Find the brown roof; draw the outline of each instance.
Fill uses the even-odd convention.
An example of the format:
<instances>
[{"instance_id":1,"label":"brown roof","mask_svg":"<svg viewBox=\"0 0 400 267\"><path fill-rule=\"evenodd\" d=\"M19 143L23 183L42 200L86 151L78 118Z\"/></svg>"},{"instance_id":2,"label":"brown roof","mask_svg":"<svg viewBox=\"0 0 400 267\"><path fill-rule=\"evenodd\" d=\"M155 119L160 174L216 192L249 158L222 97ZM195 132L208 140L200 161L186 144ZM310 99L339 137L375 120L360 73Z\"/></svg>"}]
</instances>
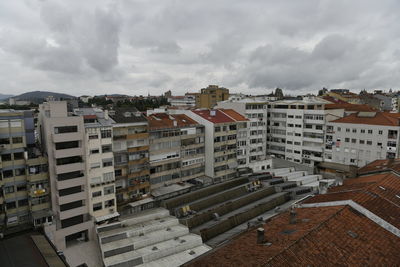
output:
<instances>
[{"instance_id":1,"label":"brown roof","mask_svg":"<svg viewBox=\"0 0 400 267\"><path fill-rule=\"evenodd\" d=\"M395 113L381 112L371 112L371 116L365 116L365 115L358 112L359 113L354 113L342 118L332 121L334 123L343 123L364 124L373 125L394 126L399 126L399 114Z\"/></svg>"},{"instance_id":2,"label":"brown roof","mask_svg":"<svg viewBox=\"0 0 400 267\"><path fill-rule=\"evenodd\" d=\"M247 121L247 119L243 116L235 111L231 109L216 109L212 110L206 109L195 109L197 110L192 110L192 112L213 123L226 123L240 121ZM212 112L216 113L212 116L211 117Z\"/></svg>"},{"instance_id":3,"label":"brown roof","mask_svg":"<svg viewBox=\"0 0 400 267\"><path fill-rule=\"evenodd\" d=\"M377 111L376 109L366 104L353 104L344 102L342 103L326 104L325 107L326 110L335 109L343 109L346 111Z\"/></svg>"},{"instance_id":4,"label":"brown roof","mask_svg":"<svg viewBox=\"0 0 400 267\"><path fill-rule=\"evenodd\" d=\"M384 173L349 179L345 180L343 185L330 189L327 194L319 195L304 201L304 203L314 203L329 202L343 200L351 200L357 203L396 227L400 228L400 178L397 174L389 173Z\"/></svg>"},{"instance_id":5,"label":"brown roof","mask_svg":"<svg viewBox=\"0 0 400 267\"><path fill-rule=\"evenodd\" d=\"M358 169L358 173L361 175L366 174L379 172L392 171L400 173L400 157L396 159L395 159L376 160Z\"/></svg>"},{"instance_id":6,"label":"brown roof","mask_svg":"<svg viewBox=\"0 0 400 267\"><path fill-rule=\"evenodd\" d=\"M183 114L175 114L159 113L150 114L147 118L149 122L149 126L150 130L152 130L164 128L174 128L189 127L194 125L198 125L198 123L194 120Z\"/></svg>"},{"instance_id":7,"label":"brown roof","mask_svg":"<svg viewBox=\"0 0 400 267\"><path fill-rule=\"evenodd\" d=\"M392 266L398 263L400 259L398 252L400 248L399 238L348 206L336 206L332 207L320 207L296 208L297 224L289 224L289 211L274 217L263 226L267 244L256 244L257 229L253 229L243 233L223 246L215 249L182 266L295 266L340 266L357 265Z\"/></svg>"}]
</instances>

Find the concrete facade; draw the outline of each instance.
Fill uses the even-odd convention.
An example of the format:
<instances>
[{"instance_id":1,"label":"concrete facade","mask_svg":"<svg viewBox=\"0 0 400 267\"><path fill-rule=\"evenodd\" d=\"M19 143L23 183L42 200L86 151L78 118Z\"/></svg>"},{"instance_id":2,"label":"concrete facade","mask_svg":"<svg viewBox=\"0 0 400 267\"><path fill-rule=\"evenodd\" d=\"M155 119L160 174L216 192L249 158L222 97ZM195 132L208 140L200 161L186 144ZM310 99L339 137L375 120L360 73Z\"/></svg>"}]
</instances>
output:
<instances>
[{"instance_id":1,"label":"concrete facade","mask_svg":"<svg viewBox=\"0 0 400 267\"><path fill-rule=\"evenodd\" d=\"M38 124L41 144L48 157L52 211L54 215L54 224L45 227L46 234L56 247L60 250L64 250L69 243L78 239L83 240L92 239L93 235L94 223L90 212L87 175L87 171L85 161L86 150L85 141L86 137L83 117L79 116L73 116L67 112L67 104L64 100L59 102L46 102L39 106L39 119Z\"/></svg>"},{"instance_id":2,"label":"concrete facade","mask_svg":"<svg viewBox=\"0 0 400 267\"><path fill-rule=\"evenodd\" d=\"M218 103L216 102L227 100L229 99L229 89L223 88L216 85L210 85L206 88L202 88L200 93L196 94L196 107L199 108L212 108Z\"/></svg>"}]
</instances>

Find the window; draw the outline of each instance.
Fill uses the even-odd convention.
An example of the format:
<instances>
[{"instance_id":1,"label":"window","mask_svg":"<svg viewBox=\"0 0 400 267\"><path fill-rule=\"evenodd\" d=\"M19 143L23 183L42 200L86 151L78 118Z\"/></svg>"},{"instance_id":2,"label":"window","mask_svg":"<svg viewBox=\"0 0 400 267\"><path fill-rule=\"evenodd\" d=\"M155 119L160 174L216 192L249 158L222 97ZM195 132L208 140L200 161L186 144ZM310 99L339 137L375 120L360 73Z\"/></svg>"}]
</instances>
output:
<instances>
[{"instance_id":1,"label":"window","mask_svg":"<svg viewBox=\"0 0 400 267\"><path fill-rule=\"evenodd\" d=\"M29 205L28 204L28 199L21 199L23 200L18 200L18 206L20 207Z\"/></svg>"},{"instance_id":2,"label":"window","mask_svg":"<svg viewBox=\"0 0 400 267\"><path fill-rule=\"evenodd\" d=\"M102 208L102 203L101 202L93 204L93 211L101 210Z\"/></svg>"},{"instance_id":3,"label":"window","mask_svg":"<svg viewBox=\"0 0 400 267\"><path fill-rule=\"evenodd\" d=\"M76 126L61 126L59 127L55 127L54 130L55 134L68 133L76 132L78 131L78 127Z\"/></svg>"},{"instance_id":4,"label":"window","mask_svg":"<svg viewBox=\"0 0 400 267\"><path fill-rule=\"evenodd\" d=\"M98 197L102 195L102 191L97 191L92 193L92 197Z\"/></svg>"},{"instance_id":5,"label":"window","mask_svg":"<svg viewBox=\"0 0 400 267\"><path fill-rule=\"evenodd\" d=\"M105 206L106 208L111 207L112 207L116 204L114 204L114 199L110 199L112 200L109 200L105 202Z\"/></svg>"},{"instance_id":6,"label":"window","mask_svg":"<svg viewBox=\"0 0 400 267\"><path fill-rule=\"evenodd\" d=\"M0 138L0 144L10 144L10 138Z\"/></svg>"},{"instance_id":7,"label":"window","mask_svg":"<svg viewBox=\"0 0 400 267\"><path fill-rule=\"evenodd\" d=\"M113 172L115 173L115 177L123 176L122 175L122 170L121 169L117 169Z\"/></svg>"},{"instance_id":8,"label":"window","mask_svg":"<svg viewBox=\"0 0 400 267\"><path fill-rule=\"evenodd\" d=\"M365 143L367 143L367 145L372 145L372 141L369 140Z\"/></svg>"},{"instance_id":9,"label":"window","mask_svg":"<svg viewBox=\"0 0 400 267\"><path fill-rule=\"evenodd\" d=\"M113 186L104 187L104 195L113 194L114 192L114 186L112 185Z\"/></svg>"},{"instance_id":10,"label":"window","mask_svg":"<svg viewBox=\"0 0 400 267\"><path fill-rule=\"evenodd\" d=\"M12 143L15 144L23 143L23 138L21 137L12 137Z\"/></svg>"},{"instance_id":11,"label":"window","mask_svg":"<svg viewBox=\"0 0 400 267\"><path fill-rule=\"evenodd\" d=\"M106 167L113 166L113 164L112 159L106 159L104 160L103 161L103 167Z\"/></svg>"},{"instance_id":12,"label":"window","mask_svg":"<svg viewBox=\"0 0 400 267\"><path fill-rule=\"evenodd\" d=\"M15 192L14 191L14 186L6 186L8 187L4 187L4 193L6 194Z\"/></svg>"},{"instance_id":13,"label":"window","mask_svg":"<svg viewBox=\"0 0 400 267\"><path fill-rule=\"evenodd\" d=\"M96 163L91 163L90 169L91 167L91 169L100 168L101 164L98 162L94 162Z\"/></svg>"},{"instance_id":14,"label":"window","mask_svg":"<svg viewBox=\"0 0 400 267\"><path fill-rule=\"evenodd\" d=\"M12 159L11 158L11 154L4 154L2 155L1 156L1 161L11 161Z\"/></svg>"},{"instance_id":15,"label":"window","mask_svg":"<svg viewBox=\"0 0 400 267\"><path fill-rule=\"evenodd\" d=\"M378 142L377 145L378 146L382 147L382 142Z\"/></svg>"},{"instance_id":16,"label":"window","mask_svg":"<svg viewBox=\"0 0 400 267\"><path fill-rule=\"evenodd\" d=\"M96 134L91 134L93 135L89 135L89 139L98 139L98 135Z\"/></svg>"},{"instance_id":17,"label":"window","mask_svg":"<svg viewBox=\"0 0 400 267\"><path fill-rule=\"evenodd\" d=\"M111 138L112 136L112 131L110 130L101 130L101 138Z\"/></svg>"},{"instance_id":18,"label":"window","mask_svg":"<svg viewBox=\"0 0 400 267\"><path fill-rule=\"evenodd\" d=\"M350 129L348 128L346 128L346 132L350 132Z\"/></svg>"},{"instance_id":19,"label":"window","mask_svg":"<svg viewBox=\"0 0 400 267\"><path fill-rule=\"evenodd\" d=\"M340 132L341 131L341 127L337 127L337 131Z\"/></svg>"},{"instance_id":20,"label":"window","mask_svg":"<svg viewBox=\"0 0 400 267\"><path fill-rule=\"evenodd\" d=\"M361 129L360 131L361 133L365 133L365 129Z\"/></svg>"},{"instance_id":21,"label":"window","mask_svg":"<svg viewBox=\"0 0 400 267\"><path fill-rule=\"evenodd\" d=\"M25 175L26 171L26 169L24 168L17 168L19 169L15 169L15 176Z\"/></svg>"},{"instance_id":22,"label":"window","mask_svg":"<svg viewBox=\"0 0 400 267\"><path fill-rule=\"evenodd\" d=\"M352 129L353 134L354 133L357 133L357 129Z\"/></svg>"},{"instance_id":23,"label":"window","mask_svg":"<svg viewBox=\"0 0 400 267\"><path fill-rule=\"evenodd\" d=\"M109 145L102 145L102 153L105 153L112 152L112 145L111 144Z\"/></svg>"},{"instance_id":24,"label":"window","mask_svg":"<svg viewBox=\"0 0 400 267\"><path fill-rule=\"evenodd\" d=\"M373 132L373 130L368 130L368 134L372 134Z\"/></svg>"},{"instance_id":25,"label":"window","mask_svg":"<svg viewBox=\"0 0 400 267\"><path fill-rule=\"evenodd\" d=\"M350 142L350 138L345 138L345 142Z\"/></svg>"},{"instance_id":26,"label":"window","mask_svg":"<svg viewBox=\"0 0 400 267\"><path fill-rule=\"evenodd\" d=\"M8 178L13 177L13 171L11 170L6 170L4 171L3 172L3 178Z\"/></svg>"},{"instance_id":27,"label":"window","mask_svg":"<svg viewBox=\"0 0 400 267\"><path fill-rule=\"evenodd\" d=\"M379 135L382 135L383 133L382 129L381 131L380 129L378 132Z\"/></svg>"},{"instance_id":28,"label":"window","mask_svg":"<svg viewBox=\"0 0 400 267\"><path fill-rule=\"evenodd\" d=\"M27 188L26 184L23 184L15 186L17 187L17 191L26 191L27 189Z\"/></svg>"},{"instance_id":29,"label":"window","mask_svg":"<svg viewBox=\"0 0 400 267\"><path fill-rule=\"evenodd\" d=\"M14 201L12 202L10 202L6 203L7 210L8 209L12 209L16 208L16 202Z\"/></svg>"},{"instance_id":30,"label":"window","mask_svg":"<svg viewBox=\"0 0 400 267\"><path fill-rule=\"evenodd\" d=\"M91 151L90 149L90 154L98 154L99 153L99 149L92 149Z\"/></svg>"},{"instance_id":31,"label":"window","mask_svg":"<svg viewBox=\"0 0 400 267\"><path fill-rule=\"evenodd\" d=\"M24 153L22 152L17 152L19 153L14 153L14 160L19 160L24 159Z\"/></svg>"},{"instance_id":32,"label":"window","mask_svg":"<svg viewBox=\"0 0 400 267\"><path fill-rule=\"evenodd\" d=\"M365 140L359 140L360 145L361 144L365 144Z\"/></svg>"},{"instance_id":33,"label":"window","mask_svg":"<svg viewBox=\"0 0 400 267\"><path fill-rule=\"evenodd\" d=\"M356 143L356 139L351 139L351 142L355 144Z\"/></svg>"}]
</instances>

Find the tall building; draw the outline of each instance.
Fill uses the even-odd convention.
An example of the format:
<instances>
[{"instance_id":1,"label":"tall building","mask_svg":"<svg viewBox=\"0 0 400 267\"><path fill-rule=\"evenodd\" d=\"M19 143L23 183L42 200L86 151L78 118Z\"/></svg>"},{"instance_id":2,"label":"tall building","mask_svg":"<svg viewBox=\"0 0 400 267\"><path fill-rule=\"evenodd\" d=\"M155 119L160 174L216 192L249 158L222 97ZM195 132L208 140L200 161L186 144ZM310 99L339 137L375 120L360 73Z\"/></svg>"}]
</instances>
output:
<instances>
[{"instance_id":1,"label":"tall building","mask_svg":"<svg viewBox=\"0 0 400 267\"><path fill-rule=\"evenodd\" d=\"M86 164L86 136L84 120L83 116L75 116L67 111L67 104L64 100L57 102L45 102L39 106L39 112L38 125L41 145L48 158L49 168L49 175L51 198L51 205L54 216L54 224L45 227L45 232L57 249L62 250L77 239L82 240L87 240L93 238L94 223L91 215L92 207L90 207L88 174Z\"/></svg>"},{"instance_id":2,"label":"tall building","mask_svg":"<svg viewBox=\"0 0 400 267\"><path fill-rule=\"evenodd\" d=\"M249 167L255 172L260 172L265 170L271 166L271 158L267 154L266 150L267 146L267 102L265 98L245 97L238 99L231 99L226 101L218 102L217 108L232 109L241 114L249 120L246 127L247 131L242 135L238 136L237 158L239 168Z\"/></svg>"},{"instance_id":3,"label":"tall building","mask_svg":"<svg viewBox=\"0 0 400 267\"><path fill-rule=\"evenodd\" d=\"M229 89L223 88L224 87L219 87L216 85L210 85L206 88L203 88L199 94L196 94L196 107L199 108L212 108L218 103L216 102L227 100L229 99Z\"/></svg>"},{"instance_id":4,"label":"tall building","mask_svg":"<svg viewBox=\"0 0 400 267\"><path fill-rule=\"evenodd\" d=\"M74 110L74 114L78 116L83 116L85 131L85 161L87 173L90 214L94 217L96 223L100 223L104 221L118 216L116 205L114 167L113 160L112 141L112 126L113 120L108 117L108 112L97 108L83 108Z\"/></svg>"},{"instance_id":5,"label":"tall building","mask_svg":"<svg viewBox=\"0 0 400 267\"><path fill-rule=\"evenodd\" d=\"M148 116L150 136L149 138L150 146L150 178L151 188L155 189L166 184L170 184L199 178L204 176L204 126L183 114L154 113Z\"/></svg>"},{"instance_id":6,"label":"tall building","mask_svg":"<svg viewBox=\"0 0 400 267\"><path fill-rule=\"evenodd\" d=\"M0 217L0 226L7 228L24 224L39 226L52 223L52 213L50 209L49 189L47 169L48 170L47 159L41 155L40 150L36 148L35 139L33 111L0 110Z\"/></svg>"},{"instance_id":7,"label":"tall building","mask_svg":"<svg viewBox=\"0 0 400 267\"><path fill-rule=\"evenodd\" d=\"M340 163L348 165L354 165L361 167L377 159L391 159L399 157L400 119L399 113L375 112L358 112L336 120L327 123L325 157L325 161Z\"/></svg>"},{"instance_id":8,"label":"tall building","mask_svg":"<svg viewBox=\"0 0 400 267\"><path fill-rule=\"evenodd\" d=\"M316 162L323 161L324 144L325 140L326 122L343 117L344 109L325 109L325 105L327 101L310 98L305 98L302 100L286 100L271 102L268 106L267 149L269 153L273 154L277 157L298 163L305 164L309 166L314 166Z\"/></svg>"},{"instance_id":9,"label":"tall building","mask_svg":"<svg viewBox=\"0 0 400 267\"><path fill-rule=\"evenodd\" d=\"M125 206L131 202L143 199L149 196L150 188L149 165L149 143L148 122L145 116L135 108L118 108L109 111L109 115L113 120L113 141L114 163L116 186L116 194L118 210L122 210Z\"/></svg>"},{"instance_id":10,"label":"tall building","mask_svg":"<svg viewBox=\"0 0 400 267\"><path fill-rule=\"evenodd\" d=\"M185 114L205 127L205 174L210 177L213 178L214 182L219 182L237 177L237 166L238 168L237 151L238 143L247 140L247 124L248 120L243 116L231 109L216 109L212 110L206 109L197 109L195 110L180 110L174 111Z\"/></svg>"}]
</instances>

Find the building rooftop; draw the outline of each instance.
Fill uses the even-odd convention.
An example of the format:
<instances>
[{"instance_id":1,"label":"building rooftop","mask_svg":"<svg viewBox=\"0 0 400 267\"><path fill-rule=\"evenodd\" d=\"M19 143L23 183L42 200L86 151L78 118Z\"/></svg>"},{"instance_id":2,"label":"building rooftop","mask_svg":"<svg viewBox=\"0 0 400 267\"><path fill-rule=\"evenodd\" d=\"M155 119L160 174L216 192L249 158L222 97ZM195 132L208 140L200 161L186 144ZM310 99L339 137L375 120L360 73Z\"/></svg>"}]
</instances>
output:
<instances>
[{"instance_id":1,"label":"building rooftop","mask_svg":"<svg viewBox=\"0 0 400 267\"><path fill-rule=\"evenodd\" d=\"M130 123L147 122L147 120L145 116L139 111L135 108L133 107L129 107L131 108L116 108L113 110L109 110L109 116L117 123Z\"/></svg>"},{"instance_id":2,"label":"building rooftop","mask_svg":"<svg viewBox=\"0 0 400 267\"><path fill-rule=\"evenodd\" d=\"M199 124L194 120L183 114L176 114L158 113L154 113L148 116L147 117L147 118L149 122L149 126L150 130L166 128L180 128L185 127L198 126Z\"/></svg>"},{"instance_id":3,"label":"building rooftop","mask_svg":"<svg viewBox=\"0 0 400 267\"><path fill-rule=\"evenodd\" d=\"M345 117L332 121L334 123L342 123L363 124L372 125L393 126L400 126L399 120L400 116L400 114L399 113L377 112L358 112L349 115Z\"/></svg>"},{"instance_id":4,"label":"building rooftop","mask_svg":"<svg viewBox=\"0 0 400 267\"><path fill-rule=\"evenodd\" d=\"M261 226L265 233L265 241L257 245L257 228L252 229L241 234L226 244L205 254L182 266L319 266L358 265L389 266L399 263L400 257L396 251L400 248L399 238L383 228L365 216L361 215L351 207L346 205L327 207L305 207L295 209L296 215L296 223L290 224L290 212L282 213L274 217Z\"/></svg>"},{"instance_id":5,"label":"building rooftop","mask_svg":"<svg viewBox=\"0 0 400 267\"><path fill-rule=\"evenodd\" d=\"M400 158L396 158L398 159L392 159L376 160L358 169L358 173L361 175L379 172L392 171L399 173L400 173Z\"/></svg>"},{"instance_id":6,"label":"building rooftop","mask_svg":"<svg viewBox=\"0 0 400 267\"><path fill-rule=\"evenodd\" d=\"M241 121L249 121L244 116L235 111L231 109L215 109L211 110L207 109L195 109L197 110L192 110L192 112L213 123L227 123Z\"/></svg>"},{"instance_id":7,"label":"building rooftop","mask_svg":"<svg viewBox=\"0 0 400 267\"><path fill-rule=\"evenodd\" d=\"M377 111L376 109L368 105L364 104L354 104L343 102L344 103L340 103L326 104L325 107L326 110L335 109L343 109L346 111L358 111L365 112L372 111L370 112Z\"/></svg>"}]
</instances>

